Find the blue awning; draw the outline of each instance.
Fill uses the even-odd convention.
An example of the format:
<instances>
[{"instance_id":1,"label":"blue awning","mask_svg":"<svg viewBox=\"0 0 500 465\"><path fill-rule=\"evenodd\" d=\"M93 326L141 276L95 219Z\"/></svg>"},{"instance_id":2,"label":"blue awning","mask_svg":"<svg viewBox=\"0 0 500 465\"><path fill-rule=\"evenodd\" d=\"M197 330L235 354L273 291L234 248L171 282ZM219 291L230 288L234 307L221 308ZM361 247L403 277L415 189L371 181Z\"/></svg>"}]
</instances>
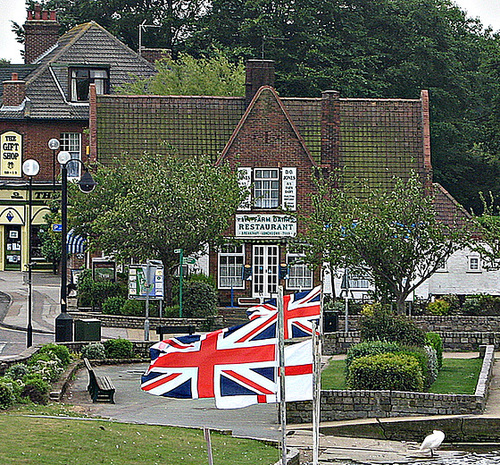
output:
<instances>
[{"instance_id":1,"label":"blue awning","mask_svg":"<svg viewBox=\"0 0 500 465\"><path fill-rule=\"evenodd\" d=\"M72 228L67 234L67 250L68 254L80 254L85 252L86 244L86 239L82 236L75 234Z\"/></svg>"}]
</instances>

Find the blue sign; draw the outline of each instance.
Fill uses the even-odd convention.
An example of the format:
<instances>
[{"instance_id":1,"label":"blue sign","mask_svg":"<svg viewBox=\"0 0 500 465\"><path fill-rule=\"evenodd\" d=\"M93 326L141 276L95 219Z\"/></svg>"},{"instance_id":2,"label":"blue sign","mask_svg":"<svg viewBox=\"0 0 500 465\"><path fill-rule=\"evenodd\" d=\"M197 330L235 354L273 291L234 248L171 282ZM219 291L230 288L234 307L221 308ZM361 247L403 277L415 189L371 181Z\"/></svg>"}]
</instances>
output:
<instances>
[{"instance_id":1,"label":"blue sign","mask_svg":"<svg viewBox=\"0 0 500 465\"><path fill-rule=\"evenodd\" d=\"M52 230L55 232L62 232L62 224L52 224Z\"/></svg>"}]
</instances>

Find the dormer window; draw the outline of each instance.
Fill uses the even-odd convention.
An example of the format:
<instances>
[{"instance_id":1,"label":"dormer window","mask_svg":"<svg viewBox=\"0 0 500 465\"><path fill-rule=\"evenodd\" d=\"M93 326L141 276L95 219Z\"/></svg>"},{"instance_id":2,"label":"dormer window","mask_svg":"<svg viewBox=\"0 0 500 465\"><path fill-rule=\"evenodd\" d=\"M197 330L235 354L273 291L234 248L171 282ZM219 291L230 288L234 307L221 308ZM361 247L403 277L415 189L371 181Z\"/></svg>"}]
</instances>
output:
<instances>
[{"instance_id":1,"label":"dormer window","mask_svg":"<svg viewBox=\"0 0 500 465\"><path fill-rule=\"evenodd\" d=\"M70 68L70 83L71 101L78 102L87 102L89 99L89 85L93 83L96 87L96 92L98 95L103 94L107 94L109 91L109 70L105 68L82 67L78 68Z\"/></svg>"}]
</instances>

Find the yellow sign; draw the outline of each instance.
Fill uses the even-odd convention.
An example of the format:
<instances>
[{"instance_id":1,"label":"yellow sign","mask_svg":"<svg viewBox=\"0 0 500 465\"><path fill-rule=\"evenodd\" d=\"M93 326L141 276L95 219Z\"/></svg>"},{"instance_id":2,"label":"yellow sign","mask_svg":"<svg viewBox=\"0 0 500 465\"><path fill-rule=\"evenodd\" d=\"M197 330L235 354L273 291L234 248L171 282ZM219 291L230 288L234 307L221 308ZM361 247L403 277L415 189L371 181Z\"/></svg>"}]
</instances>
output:
<instances>
[{"instance_id":1,"label":"yellow sign","mask_svg":"<svg viewBox=\"0 0 500 465\"><path fill-rule=\"evenodd\" d=\"M22 135L12 131L4 132L0 137L0 157L1 169L0 176L5 177L22 177Z\"/></svg>"}]
</instances>

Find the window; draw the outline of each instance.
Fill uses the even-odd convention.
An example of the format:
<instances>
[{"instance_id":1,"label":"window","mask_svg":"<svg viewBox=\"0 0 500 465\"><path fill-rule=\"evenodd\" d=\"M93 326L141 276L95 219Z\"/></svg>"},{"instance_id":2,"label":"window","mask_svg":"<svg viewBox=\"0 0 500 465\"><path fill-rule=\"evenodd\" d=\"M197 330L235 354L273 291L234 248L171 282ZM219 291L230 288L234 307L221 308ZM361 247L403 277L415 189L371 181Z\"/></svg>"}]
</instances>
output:
<instances>
[{"instance_id":1,"label":"window","mask_svg":"<svg viewBox=\"0 0 500 465\"><path fill-rule=\"evenodd\" d=\"M219 254L219 288L224 289L236 288L241 289L245 288L242 273L243 275L243 270L245 255L243 245L232 245L228 244L221 247Z\"/></svg>"},{"instance_id":2,"label":"window","mask_svg":"<svg viewBox=\"0 0 500 465\"><path fill-rule=\"evenodd\" d=\"M42 228L40 225L31 225L30 248L31 246L31 259L43 259L42 249L42 245L41 236L40 232Z\"/></svg>"},{"instance_id":3,"label":"window","mask_svg":"<svg viewBox=\"0 0 500 465\"><path fill-rule=\"evenodd\" d=\"M303 255L297 254L287 254L288 274L287 289L299 290L308 289L312 289L313 285L313 275L312 271L303 261Z\"/></svg>"},{"instance_id":4,"label":"window","mask_svg":"<svg viewBox=\"0 0 500 465\"><path fill-rule=\"evenodd\" d=\"M254 169L254 190L255 208L279 208L279 169Z\"/></svg>"},{"instance_id":5,"label":"window","mask_svg":"<svg viewBox=\"0 0 500 465\"><path fill-rule=\"evenodd\" d=\"M60 150L69 152L72 159L81 159L81 137L79 133L61 133L60 140ZM80 178L80 163L71 163L71 162L66 165L67 167L68 178Z\"/></svg>"},{"instance_id":6,"label":"window","mask_svg":"<svg viewBox=\"0 0 500 465\"><path fill-rule=\"evenodd\" d=\"M355 275L349 275L349 288L352 289L367 289L370 287L370 283L369 279L365 276Z\"/></svg>"},{"instance_id":7,"label":"window","mask_svg":"<svg viewBox=\"0 0 500 465\"><path fill-rule=\"evenodd\" d=\"M445 260L441 260L437 265L436 272L447 272L447 261Z\"/></svg>"},{"instance_id":8,"label":"window","mask_svg":"<svg viewBox=\"0 0 500 465\"><path fill-rule=\"evenodd\" d=\"M97 94L105 94L109 92L109 73L108 69L82 68L70 68L70 81L71 101L78 102L85 102L89 100L89 85L94 82Z\"/></svg>"},{"instance_id":9,"label":"window","mask_svg":"<svg viewBox=\"0 0 500 465\"><path fill-rule=\"evenodd\" d=\"M480 265L480 257L476 256L469 256L468 259L468 271L471 272L481 272Z\"/></svg>"}]
</instances>

